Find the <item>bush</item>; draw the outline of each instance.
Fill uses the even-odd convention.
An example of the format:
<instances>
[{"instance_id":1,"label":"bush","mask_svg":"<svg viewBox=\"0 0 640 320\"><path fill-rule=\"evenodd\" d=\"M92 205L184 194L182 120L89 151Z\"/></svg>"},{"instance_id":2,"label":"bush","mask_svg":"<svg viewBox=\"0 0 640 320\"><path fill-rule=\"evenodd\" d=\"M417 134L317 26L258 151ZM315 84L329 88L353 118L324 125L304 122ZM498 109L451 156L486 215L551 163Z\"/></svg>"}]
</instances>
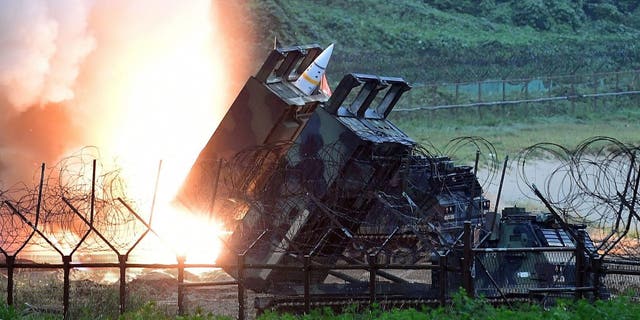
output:
<instances>
[{"instance_id":1,"label":"bush","mask_svg":"<svg viewBox=\"0 0 640 320\"><path fill-rule=\"evenodd\" d=\"M515 2L512 4L513 14L512 19L514 24L520 26L530 26L539 30L547 30L551 27L551 23L549 13L543 0L524 0Z\"/></svg>"},{"instance_id":2,"label":"bush","mask_svg":"<svg viewBox=\"0 0 640 320\"><path fill-rule=\"evenodd\" d=\"M608 3L596 3L594 4L589 4L585 6L585 11L588 16L595 20L605 20L613 22L620 22L623 16L615 5Z\"/></svg>"}]
</instances>

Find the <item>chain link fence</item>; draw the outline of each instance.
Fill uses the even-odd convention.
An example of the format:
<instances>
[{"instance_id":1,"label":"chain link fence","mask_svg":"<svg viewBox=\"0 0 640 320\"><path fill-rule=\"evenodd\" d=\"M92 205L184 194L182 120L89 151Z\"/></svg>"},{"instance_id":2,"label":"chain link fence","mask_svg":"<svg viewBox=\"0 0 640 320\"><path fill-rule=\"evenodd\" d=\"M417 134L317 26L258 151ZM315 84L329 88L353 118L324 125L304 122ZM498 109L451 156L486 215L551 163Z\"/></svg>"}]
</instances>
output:
<instances>
[{"instance_id":1,"label":"chain link fence","mask_svg":"<svg viewBox=\"0 0 640 320\"><path fill-rule=\"evenodd\" d=\"M413 85L413 90L408 93L401 105L393 111L406 112L426 110L452 109L473 107L477 108L516 105L552 105L557 109L555 113L562 113L567 111L574 111L577 103L589 102L589 108L593 110L609 107L613 104L603 104L599 102L605 99L635 97L640 93L640 70L587 74L575 74L571 75L513 79L489 80L470 82L448 83L418 83Z\"/></svg>"}]
</instances>

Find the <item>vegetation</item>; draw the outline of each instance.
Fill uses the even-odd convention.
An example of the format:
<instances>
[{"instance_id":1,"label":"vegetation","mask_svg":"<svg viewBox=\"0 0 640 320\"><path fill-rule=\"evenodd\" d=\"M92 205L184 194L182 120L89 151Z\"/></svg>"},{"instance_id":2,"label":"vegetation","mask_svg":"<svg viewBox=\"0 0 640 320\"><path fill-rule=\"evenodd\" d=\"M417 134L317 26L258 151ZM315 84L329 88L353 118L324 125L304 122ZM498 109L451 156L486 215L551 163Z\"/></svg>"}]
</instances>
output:
<instances>
[{"instance_id":1,"label":"vegetation","mask_svg":"<svg viewBox=\"0 0 640 320\"><path fill-rule=\"evenodd\" d=\"M265 51L271 48L274 35L284 44L317 43L324 45L335 42L336 48L330 69L330 79L340 78L346 72L360 72L404 77L414 83L437 81L449 81L559 74L623 69L640 67L640 3L630 0L406 0L383 1L361 0L264 0L250 0L254 15L254 24Z\"/></svg>"},{"instance_id":2,"label":"vegetation","mask_svg":"<svg viewBox=\"0 0 640 320\"><path fill-rule=\"evenodd\" d=\"M623 296L610 301L598 301L591 303L585 300L571 301L560 301L547 310L538 305L521 304L511 308L505 306L495 307L483 299L472 299L461 293L454 297L453 305L449 307L441 307L433 309L424 308L420 310L410 309L396 309L388 311L383 311L378 307L362 311L352 308L343 313L335 313L330 309L316 310L308 315L296 316L289 314L281 315L273 313L266 314L258 319L267 320L284 319L288 320L301 319L309 320L316 319L343 319L356 320L383 319L387 320L396 319L419 319L423 320L436 319L440 320L457 319L493 320L498 319L529 319L533 320L544 319L572 320L585 319L640 319L640 305Z\"/></svg>"},{"instance_id":3,"label":"vegetation","mask_svg":"<svg viewBox=\"0 0 640 320\"><path fill-rule=\"evenodd\" d=\"M575 112L559 112L547 106L489 107L479 110L472 108L452 110L441 110L426 112L400 112L392 113L391 119L406 133L424 145L431 145L440 150L454 137L473 136L483 137L493 144L501 159L505 154L512 157L525 147L541 142L553 142L569 147L574 147L587 138L599 135L612 137L628 143L640 143L640 110L635 106L597 110L590 110L583 105ZM469 153L467 161L474 155Z\"/></svg>"},{"instance_id":4,"label":"vegetation","mask_svg":"<svg viewBox=\"0 0 640 320\"><path fill-rule=\"evenodd\" d=\"M475 319L479 320L486 319L560 319L564 320L583 319L640 319L640 305L626 296L617 297L611 300L590 302L586 300L573 300L559 301L546 309L538 305L522 304L511 307L504 306L494 307L485 299L471 299L461 292L454 296L452 305L447 307L412 309L400 309L384 310L378 305L360 311L356 306L350 306L341 313L335 312L329 308L313 310L310 314L304 315L280 314L273 312L268 312L257 319L268 320L284 319L288 320L301 319L309 320L320 319L344 319L355 320L384 319L388 320L395 319ZM194 314L182 316L169 316L162 312L153 304L148 304L136 311L127 313L117 319L124 320L201 320L232 319L196 311ZM60 315L32 314L27 314L17 311L13 308L2 305L0 309L0 319L7 320L15 320L19 319L38 320L61 319ZM77 319L96 319L91 317Z\"/></svg>"},{"instance_id":5,"label":"vegetation","mask_svg":"<svg viewBox=\"0 0 640 320\"><path fill-rule=\"evenodd\" d=\"M206 313L200 310L196 310L193 314L181 316L173 316L167 315L165 311L158 307L153 303L147 303L135 311L127 312L120 316L112 316L104 315L96 316L95 314L77 315L70 317L77 320L87 319L108 319L131 320L167 320L171 319L180 320L220 320L233 319L230 317L214 315L210 313ZM19 311L12 307L4 305L0 305L0 320L55 320L62 319L62 315L36 312L32 312L28 310Z\"/></svg>"},{"instance_id":6,"label":"vegetation","mask_svg":"<svg viewBox=\"0 0 640 320\"><path fill-rule=\"evenodd\" d=\"M401 100L404 108L448 102L446 94L419 89L421 85L434 83L526 78L541 76L580 74L586 75L596 72L640 69L640 2L629 0L404 0L383 1L363 0L334 1L317 0L250 0L255 26L265 52L271 48L274 35L285 45L306 43L337 44L328 72L333 86L347 72L358 72L402 77L417 86ZM640 142L638 98L630 99L602 99L604 105L593 109L588 101L577 101L571 109L566 102L446 110L392 113L392 118L397 125L421 143L442 148L452 138L463 136L481 136L494 143L500 155L517 153L521 148L543 141L560 143L570 147L591 136L608 135L630 143ZM581 89L590 94L593 89L587 84Z\"/></svg>"}]
</instances>

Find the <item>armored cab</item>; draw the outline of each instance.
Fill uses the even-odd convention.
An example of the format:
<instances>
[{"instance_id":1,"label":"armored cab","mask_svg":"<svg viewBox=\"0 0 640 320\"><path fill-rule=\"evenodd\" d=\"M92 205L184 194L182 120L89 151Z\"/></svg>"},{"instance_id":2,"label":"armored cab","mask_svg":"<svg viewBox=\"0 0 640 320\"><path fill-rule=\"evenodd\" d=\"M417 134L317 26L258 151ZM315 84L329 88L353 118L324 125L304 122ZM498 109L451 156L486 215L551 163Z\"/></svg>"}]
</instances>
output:
<instances>
[{"instance_id":1,"label":"armored cab","mask_svg":"<svg viewBox=\"0 0 640 320\"><path fill-rule=\"evenodd\" d=\"M584 225L567 224L559 218L550 213L528 213L524 208L508 207L503 209L502 214L495 223L492 234L479 246L485 248L497 248L479 255L476 280L476 291L486 296L507 295L530 295L539 290L548 294L547 288L586 286L593 284L596 279L576 279L582 273L576 272L576 268L586 269L590 260L598 257L593 242L586 231ZM582 255L576 255L575 249L578 245L584 248ZM511 247L517 250L510 251Z\"/></svg>"}]
</instances>

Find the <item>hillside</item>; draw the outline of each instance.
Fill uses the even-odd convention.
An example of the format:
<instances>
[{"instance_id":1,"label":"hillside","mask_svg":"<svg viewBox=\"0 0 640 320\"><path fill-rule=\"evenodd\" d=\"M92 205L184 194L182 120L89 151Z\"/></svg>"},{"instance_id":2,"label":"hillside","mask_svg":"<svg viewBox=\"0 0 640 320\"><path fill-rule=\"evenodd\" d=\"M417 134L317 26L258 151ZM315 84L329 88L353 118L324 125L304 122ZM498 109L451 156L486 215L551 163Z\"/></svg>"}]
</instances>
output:
<instances>
[{"instance_id":1,"label":"hillside","mask_svg":"<svg viewBox=\"0 0 640 320\"><path fill-rule=\"evenodd\" d=\"M555 0L460 0L395 0L389 1L359 0L250 0L257 35L265 51L269 49L275 35L284 44L318 43L324 46L332 42L336 44L335 56L330 67L330 77L338 78L347 71L402 76L412 82L456 81L492 78L516 78L522 76L579 73L635 68L640 67L640 2L629 0Z\"/></svg>"}]
</instances>

